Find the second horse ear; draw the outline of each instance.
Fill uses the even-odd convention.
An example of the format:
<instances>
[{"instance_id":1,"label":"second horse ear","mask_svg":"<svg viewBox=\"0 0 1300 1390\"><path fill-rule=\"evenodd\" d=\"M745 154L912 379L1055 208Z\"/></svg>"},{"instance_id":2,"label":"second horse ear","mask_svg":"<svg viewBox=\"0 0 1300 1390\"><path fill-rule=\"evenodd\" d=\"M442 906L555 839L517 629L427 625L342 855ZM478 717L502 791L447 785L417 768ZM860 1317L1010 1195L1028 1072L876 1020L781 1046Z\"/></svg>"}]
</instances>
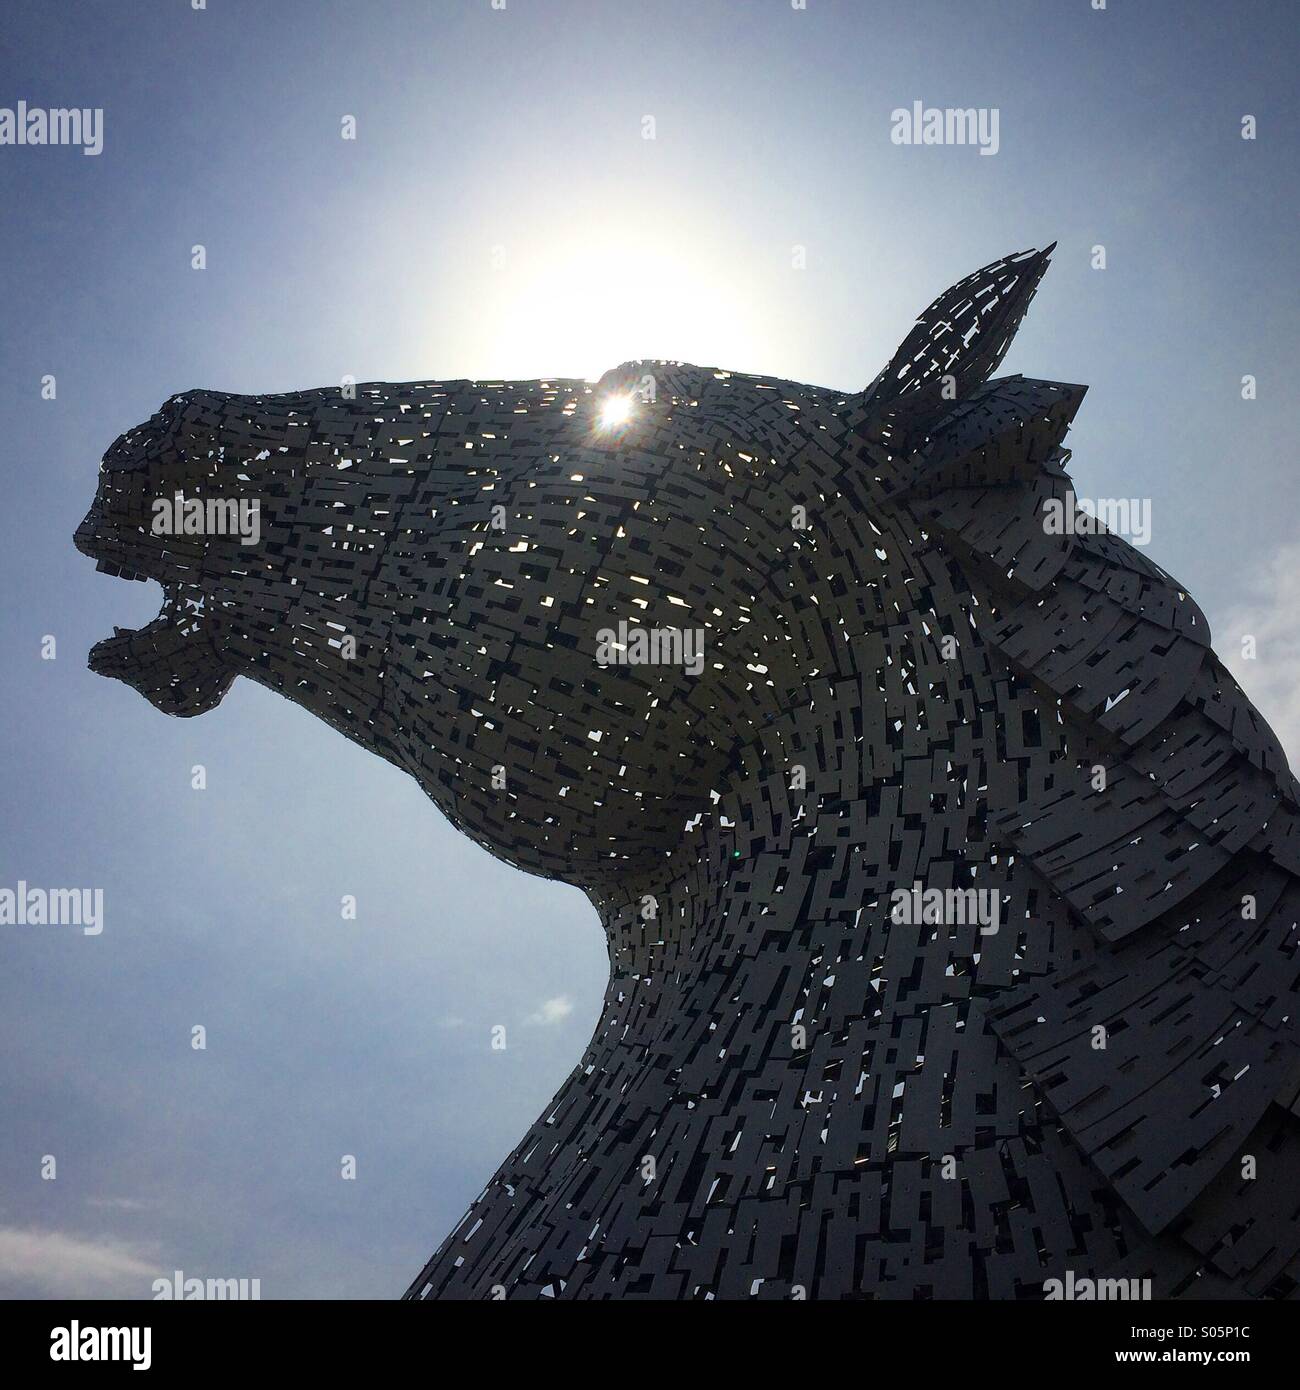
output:
<instances>
[{"instance_id":1,"label":"second horse ear","mask_svg":"<svg viewBox=\"0 0 1300 1390\"><path fill-rule=\"evenodd\" d=\"M1010 255L970 274L943 293L923 313L890 362L863 395L863 403L884 427L892 424L904 435L923 429L929 419L939 417L986 380L1002 360L1047 267L1055 243L1040 251L1030 250Z\"/></svg>"}]
</instances>

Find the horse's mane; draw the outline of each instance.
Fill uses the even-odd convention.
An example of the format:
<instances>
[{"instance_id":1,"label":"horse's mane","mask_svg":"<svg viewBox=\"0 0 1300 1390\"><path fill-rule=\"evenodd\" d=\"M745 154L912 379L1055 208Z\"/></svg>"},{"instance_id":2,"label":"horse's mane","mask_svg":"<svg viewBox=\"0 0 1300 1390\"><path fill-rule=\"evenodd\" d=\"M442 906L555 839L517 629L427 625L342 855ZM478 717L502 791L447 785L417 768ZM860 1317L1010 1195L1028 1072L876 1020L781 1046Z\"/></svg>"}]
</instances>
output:
<instances>
[{"instance_id":1,"label":"horse's mane","mask_svg":"<svg viewBox=\"0 0 1300 1390\"><path fill-rule=\"evenodd\" d=\"M1179 583L1129 544L1102 529L1048 533L1043 505L1051 498L1075 511L1062 439L1084 394L1078 386L1012 377L987 382L911 439L895 495L955 559L986 614L979 636L1008 672L1030 684L1063 726L1073 765L1042 768L990 827L1087 926L1093 944L1069 970L1029 978L998 996L991 1013L995 1030L1071 1135L1154 1236L1173 1224L1205 1254L1270 1208L1263 1186L1242 1180L1236 1160L1259 1146L1278 1148L1299 1114L1296 1049L1285 1026L1295 1012L1300 938L1300 790L1277 739L1215 655L1206 618ZM1275 1276L1278 1251L1272 1248L1260 1290ZM1104 769L1105 791L1097 791L1088 774Z\"/></svg>"}]
</instances>

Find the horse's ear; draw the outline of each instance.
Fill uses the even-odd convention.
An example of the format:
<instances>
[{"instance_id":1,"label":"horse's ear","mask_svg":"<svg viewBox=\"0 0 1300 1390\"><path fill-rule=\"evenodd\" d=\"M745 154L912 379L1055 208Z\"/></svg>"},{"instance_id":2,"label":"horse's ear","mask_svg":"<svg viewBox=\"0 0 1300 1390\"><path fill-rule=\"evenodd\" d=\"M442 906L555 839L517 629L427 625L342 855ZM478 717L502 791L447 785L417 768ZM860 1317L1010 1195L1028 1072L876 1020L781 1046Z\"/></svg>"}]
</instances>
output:
<instances>
[{"instance_id":1,"label":"horse's ear","mask_svg":"<svg viewBox=\"0 0 1300 1390\"><path fill-rule=\"evenodd\" d=\"M1041 251L1030 250L1008 256L970 274L942 294L924 312L885 369L863 395L863 402L883 424L892 423L908 433L945 413L987 379L1002 360L1048 264L1056 242Z\"/></svg>"}]
</instances>

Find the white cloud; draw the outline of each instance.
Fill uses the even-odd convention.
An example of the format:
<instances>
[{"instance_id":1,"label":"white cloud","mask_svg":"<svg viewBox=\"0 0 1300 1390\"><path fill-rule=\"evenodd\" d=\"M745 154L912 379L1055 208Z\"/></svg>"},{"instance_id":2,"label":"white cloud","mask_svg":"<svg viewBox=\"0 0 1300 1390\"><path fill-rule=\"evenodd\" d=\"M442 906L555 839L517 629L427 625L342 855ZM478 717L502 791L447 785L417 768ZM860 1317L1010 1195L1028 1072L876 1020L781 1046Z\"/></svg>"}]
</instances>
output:
<instances>
[{"instance_id":1,"label":"white cloud","mask_svg":"<svg viewBox=\"0 0 1300 1390\"><path fill-rule=\"evenodd\" d=\"M1300 763L1300 542L1279 548L1253 586L1256 595L1234 607L1212 624L1215 650L1277 736L1295 769ZM1254 660L1242 656L1242 638L1254 636L1256 654Z\"/></svg>"},{"instance_id":2,"label":"white cloud","mask_svg":"<svg viewBox=\"0 0 1300 1390\"><path fill-rule=\"evenodd\" d=\"M150 1297L152 1281L160 1276L157 1263L143 1258L139 1249L111 1237L86 1239L54 1231L26 1230L0 1227L0 1293L7 1297L108 1298Z\"/></svg>"},{"instance_id":3,"label":"white cloud","mask_svg":"<svg viewBox=\"0 0 1300 1390\"><path fill-rule=\"evenodd\" d=\"M529 1024L552 1025L560 1022L573 1012L573 1003L566 997L554 997L544 1001L538 1010L526 1018L525 1022Z\"/></svg>"},{"instance_id":4,"label":"white cloud","mask_svg":"<svg viewBox=\"0 0 1300 1390\"><path fill-rule=\"evenodd\" d=\"M129 1211L137 1211L144 1210L156 1205L156 1203L140 1199L121 1197L92 1197L87 1199L87 1205L96 1208Z\"/></svg>"}]
</instances>

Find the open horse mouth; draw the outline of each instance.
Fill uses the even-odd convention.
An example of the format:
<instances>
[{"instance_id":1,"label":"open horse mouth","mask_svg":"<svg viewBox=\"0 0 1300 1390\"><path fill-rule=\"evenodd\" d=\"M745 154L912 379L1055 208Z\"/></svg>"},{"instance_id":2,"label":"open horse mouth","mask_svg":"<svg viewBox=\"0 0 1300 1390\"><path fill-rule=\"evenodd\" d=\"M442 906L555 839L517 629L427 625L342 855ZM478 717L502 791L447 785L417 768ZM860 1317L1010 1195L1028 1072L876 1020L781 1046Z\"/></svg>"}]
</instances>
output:
<instances>
[{"instance_id":1,"label":"open horse mouth","mask_svg":"<svg viewBox=\"0 0 1300 1390\"><path fill-rule=\"evenodd\" d=\"M202 587L195 583L159 578L164 596L159 616L138 629L115 627L113 636L97 642L90 652L87 665L95 673L120 680L134 688L162 712L180 716L195 716L216 707L232 684L235 674L217 652L206 616L206 601ZM121 555L125 547L119 539L106 539L102 509L94 504L73 537L77 548L97 562L96 570L122 578L142 581L151 578L147 557Z\"/></svg>"}]
</instances>

